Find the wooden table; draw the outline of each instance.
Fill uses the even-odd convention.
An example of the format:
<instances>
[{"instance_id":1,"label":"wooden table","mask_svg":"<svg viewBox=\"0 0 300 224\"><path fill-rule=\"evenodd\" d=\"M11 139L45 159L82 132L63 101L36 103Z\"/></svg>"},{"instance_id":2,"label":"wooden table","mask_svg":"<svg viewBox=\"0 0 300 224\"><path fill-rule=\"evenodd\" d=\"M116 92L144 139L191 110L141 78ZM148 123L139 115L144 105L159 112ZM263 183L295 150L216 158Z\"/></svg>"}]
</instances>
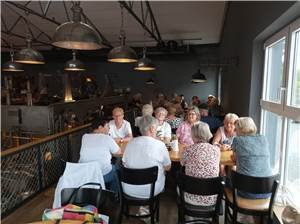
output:
<instances>
[{"instance_id":1,"label":"wooden table","mask_svg":"<svg viewBox=\"0 0 300 224\"><path fill-rule=\"evenodd\" d=\"M229 151L222 151L221 154L220 164L223 165L227 165L232 166L236 164L232 161L231 156L233 154L232 150L227 150ZM185 145L179 143L179 151L170 150L169 153L170 158L172 162L180 162L180 160L184 151ZM119 143L118 145L120 146L121 150L122 153L114 156L118 157L122 157L122 156L124 153L127 143L128 142L123 142L125 143Z\"/></svg>"}]
</instances>

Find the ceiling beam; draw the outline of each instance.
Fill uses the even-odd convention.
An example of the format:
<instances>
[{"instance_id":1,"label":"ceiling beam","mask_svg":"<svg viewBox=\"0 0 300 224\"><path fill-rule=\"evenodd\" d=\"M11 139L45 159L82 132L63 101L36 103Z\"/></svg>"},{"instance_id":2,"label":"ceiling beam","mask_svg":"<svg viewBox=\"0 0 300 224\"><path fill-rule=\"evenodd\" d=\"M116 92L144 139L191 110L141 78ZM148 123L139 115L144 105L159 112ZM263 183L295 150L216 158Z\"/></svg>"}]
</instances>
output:
<instances>
[{"instance_id":1,"label":"ceiling beam","mask_svg":"<svg viewBox=\"0 0 300 224\"><path fill-rule=\"evenodd\" d=\"M1 34L2 33L16 37L26 40L28 38L25 36L14 33L1 30ZM52 46L51 43L49 43L35 39L34 37L32 40L39 43L49 46L49 45Z\"/></svg>"},{"instance_id":2,"label":"ceiling beam","mask_svg":"<svg viewBox=\"0 0 300 224\"><path fill-rule=\"evenodd\" d=\"M149 11L151 20L154 24L154 25L158 38L160 41L161 42L162 40L159 29L158 28L154 15L149 2L148 0L145 1L148 11Z\"/></svg>"},{"instance_id":3,"label":"ceiling beam","mask_svg":"<svg viewBox=\"0 0 300 224\"><path fill-rule=\"evenodd\" d=\"M5 5L16 14L20 17L17 20L9 30L8 32L10 32L14 30L12 29L16 26L20 19L23 19L24 23L29 27L29 31L30 31L32 37L34 37L33 33L29 25L27 24L29 24L39 31L41 33L37 36L41 37L39 36L43 35L47 37L50 42L52 39L47 33L42 30L37 26L31 22L28 18L26 18L9 5ZM37 39L39 38L34 38Z\"/></svg>"},{"instance_id":4,"label":"ceiling beam","mask_svg":"<svg viewBox=\"0 0 300 224\"><path fill-rule=\"evenodd\" d=\"M35 15L43 19L48 20L48 21L53 23L57 25L61 25L62 24L54 19L52 19L43 14L37 12L25 6L18 3L13 2L9 1L5 2L9 4L10 4L28 13ZM112 46L111 44L104 36L99 30L86 15L82 12L83 17L87 20L89 24L93 27L102 39L102 41L103 45L108 46L106 47L112 48ZM68 18L69 16L66 9L65 4L65 2L63 2L64 8L65 6L66 15ZM51 38L50 39L51 41Z\"/></svg>"},{"instance_id":5,"label":"ceiling beam","mask_svg":"<svg viewBox=\"0 0 300 224\"><path fill-rule=\"evenodd\" d=\"M44 19L57 25L58 25L62 24L54 19L48 18L48 17L33 10L25 6L24 6L21 4L15 2L7 1L6 3L10 4L24 11L37 16Z\"/></svg>"},{"instance_id":6,"label":"ceiling beam","mask_svg":"<svg viewBox=\"0 0 300 224\"><path fill-rule=\"evenodd\" d=\"M149 28L146 24L146 22L144 18L140 19L138 15L134 12L133 7L133 3L126 4L128 3L124 1L119 1L119 2L122 6L126 8L126 9L134 18L142 27L143 29L149 33L151 37L157 41L157 43L161 43L162 41L159 31L157 34L158 29L154 31L154 30ZM150 15L150 22L154 22L156 20L153 17L153 12L151 16L151 12L149 11ZM149 9L147 6L147 10L150 10ZM156 31L156 35L155 33Z\"/></svg>"}]
</instances>

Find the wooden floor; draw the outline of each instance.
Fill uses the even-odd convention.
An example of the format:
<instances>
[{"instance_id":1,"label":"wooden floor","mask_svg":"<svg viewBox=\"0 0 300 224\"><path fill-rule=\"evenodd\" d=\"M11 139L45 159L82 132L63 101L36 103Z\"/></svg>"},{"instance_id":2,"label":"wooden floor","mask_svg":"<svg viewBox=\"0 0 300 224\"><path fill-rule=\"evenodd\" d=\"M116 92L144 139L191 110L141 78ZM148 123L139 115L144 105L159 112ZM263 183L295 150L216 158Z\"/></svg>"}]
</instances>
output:
<instances>
[{"instance_id":1,"label":"wooden floor","mask_svg":"<svg viewBox=\"0 0 300 224\"><path fill-rule=\"evenodd\" d=\"M38 195L34 198L23 205L17 209L12 213L1 221L2 224L30 223L31 222L39 221L42 219L42 215L43 211L47 208L51 208L54 196L55 186L51 187ZM176 189L174 181L174 177L168 176L166 183L166 191L162 194L160 202L160 224L173 224L177 223L177 216L176 193ZM145 224L145 222L138 219L129 218L123 217L123 224ZM224 223L223 217L220 217L220 223Z\"/></svg>"},{"instance_id":2,"label":"wooden floor","mask_svg":"<svg viewBox=\"0 0 300 224\"><path fill-rule=\"evenodd\" d=\"M0 221L2 224L6 224L27 223L41 220L43 211L47 208L51 208L52 206L53 199L55 187L51 187L38 195L34 198L17 209L12 213ZM170 224L177 223L177 216L176 195L175 188L171 187L168 187L166 192L162 195L161 199L160 208L160 223L165 224ZM144 222L138 219L127 219L123 216L123 222L121 223L128 224L142 224L146 222Z\"/></svg>"}]
</instances>

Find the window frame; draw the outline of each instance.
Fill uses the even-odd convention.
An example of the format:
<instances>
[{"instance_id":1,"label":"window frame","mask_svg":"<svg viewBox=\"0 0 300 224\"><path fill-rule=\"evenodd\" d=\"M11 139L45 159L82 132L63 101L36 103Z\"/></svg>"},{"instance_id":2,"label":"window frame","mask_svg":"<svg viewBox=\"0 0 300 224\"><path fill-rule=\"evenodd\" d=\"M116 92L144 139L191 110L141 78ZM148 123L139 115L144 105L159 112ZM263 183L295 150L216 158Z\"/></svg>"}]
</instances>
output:
<instances>
[{"instance_id":1,"label":"window frame","mask_svg":"<svg viewBox=\"0 0 300 224\"><path fill-rule=\"evenodd\" d=\"M264 46L265 55L264 60L263 79L262 96L260 101L261 109L261 114L260 131L262 135L267 131L266 112L271 112L281 117L282 121L281 131L279 163L279 173L281 174L280 183L279 197L284 200L288 200L288 203L293 204L292 198L285 198L285 194L288 190L287 182L288 160L289 157L288 152L288 139L289 135L288 124L289 120L300 122L300 107L292 106L290 102L291 102L293 83L293 77L295 58L295 50L294 41L296 32L300 32L300 17L288 25L265 41ZM268 84L268 53L269 55L268 48L280 41L284 38L286 39L285 45L282 86L280 88L280 102L274 102L267 99ZM298 51L300 48L300 43L298 43Z\"/></svg>"}]
</instances>

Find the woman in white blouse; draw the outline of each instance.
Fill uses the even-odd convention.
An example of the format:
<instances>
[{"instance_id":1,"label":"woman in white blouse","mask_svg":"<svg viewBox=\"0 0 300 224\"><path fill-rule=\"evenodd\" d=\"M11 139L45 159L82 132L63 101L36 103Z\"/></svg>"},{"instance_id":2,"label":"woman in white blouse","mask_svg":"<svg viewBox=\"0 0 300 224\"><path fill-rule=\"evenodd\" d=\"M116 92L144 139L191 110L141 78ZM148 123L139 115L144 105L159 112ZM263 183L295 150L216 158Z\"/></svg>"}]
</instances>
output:
<instances>
[{"instance_id":1,"label":"woman in white blouse","mask_svg":"<svg viewBox=\"0 0 300 224\"><path fill-rule=\"evenodd\" d=\"M166 143L170 142L171 138L171 127L166 121L165 123L165 119L167 115L167 113L168 113L166 109L162 107L158 107L155 111L155 118L157 119L158 123L157 132L157 136L158 138Z\"/></svg>"}]
</instances>

